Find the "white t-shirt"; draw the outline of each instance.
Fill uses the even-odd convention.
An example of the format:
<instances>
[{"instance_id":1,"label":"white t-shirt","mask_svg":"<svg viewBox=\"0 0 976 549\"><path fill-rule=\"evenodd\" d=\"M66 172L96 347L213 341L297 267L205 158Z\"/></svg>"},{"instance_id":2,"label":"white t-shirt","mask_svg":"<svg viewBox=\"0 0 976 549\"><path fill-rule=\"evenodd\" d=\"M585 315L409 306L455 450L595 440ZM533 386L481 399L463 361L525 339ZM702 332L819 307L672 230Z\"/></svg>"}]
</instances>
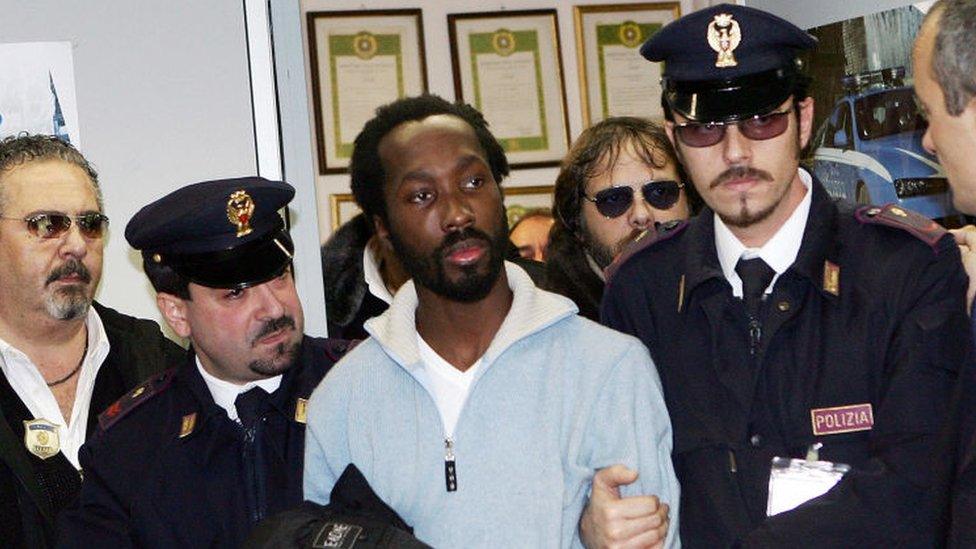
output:
<instances>
[{"instance_id":1,"label":"white t-shirt","mask_svg":"<svg viewBox=\"0 0 976 549\"><path fill-rule=\"evenodd\" d=\"M480 367L482 362L480 358L469 368L463 372L446 361L431 348L418 333L417 338L418 347L423 369L417 372L415 376L427 390L435 401L441 417L446 438L452 437L461 411L469 393L471 383Z\"/></svg>"}]
</instances>

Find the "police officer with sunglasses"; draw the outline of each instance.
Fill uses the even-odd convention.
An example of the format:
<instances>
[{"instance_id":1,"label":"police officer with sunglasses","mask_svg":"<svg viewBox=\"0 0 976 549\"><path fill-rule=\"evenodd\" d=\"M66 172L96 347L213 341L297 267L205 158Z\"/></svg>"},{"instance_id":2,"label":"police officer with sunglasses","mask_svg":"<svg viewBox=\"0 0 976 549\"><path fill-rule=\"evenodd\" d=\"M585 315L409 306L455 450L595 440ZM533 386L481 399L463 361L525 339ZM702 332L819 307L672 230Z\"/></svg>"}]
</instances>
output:
<instances>
[{"instance_id":1,"label":"police officer with sunglasses","mask_svg":"<svg viewBox=\"0 0 976 549\"><path fill-rule=\"evenodd\" d=\"M643 339L661 373L675 434L674 463L682 486L681 535L685 547L847 547L932 546L932 463L940 458L936 437L946 418L946 403L970 339L964 301L966 281L952 237L931 221L894 205L860 207L830 198L819 181L799 166L800 155L810 138L814 106L796 56L816 44L811 36L779 17L743 6L719 5L684 16L649 39L640 51L649 61L664 62L663 95L667 131L680 159L707 206L694 220L668 228L622 258L609 278L601 313L605 324ZM812 487L803 497L797 497L797 486Z\"/></svg>"}]
</instances>

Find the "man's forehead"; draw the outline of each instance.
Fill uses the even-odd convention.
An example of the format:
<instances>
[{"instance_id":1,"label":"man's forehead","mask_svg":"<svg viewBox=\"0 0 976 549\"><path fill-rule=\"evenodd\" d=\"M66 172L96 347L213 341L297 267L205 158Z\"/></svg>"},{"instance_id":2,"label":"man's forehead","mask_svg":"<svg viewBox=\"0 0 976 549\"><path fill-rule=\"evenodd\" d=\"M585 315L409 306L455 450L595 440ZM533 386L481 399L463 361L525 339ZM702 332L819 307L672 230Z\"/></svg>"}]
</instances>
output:
<instances>
[{"instance_id":1,"label":"man's forehead","mask_svg":"<svg viewBox=\"0 0 976 549\"><path fill-rule=\"evenodd\" d=\"M9 168L0 173L0 193L8 209L18 205L32 209L57 209L57 204L82 201L97 210L97 195L92 181L85 170L74 164L58 159L41 159L28 161Z\"/></svg>"},{"instance_id":2,"label":"man's forehead","mask_svg":"<svg viewBox=\"0 0 976 549\"><path fill-rule=\"evenodd\" d=\"M462 134L476 141L476 135L474 129L465 121L457 116L445 114L437 114L418 120L413 120L402 123L392 129L380 142L381 153L384 145L389 146L415 144L440 133L449 133Z\"/></svg>"},{"instance_id":3,"label":"man's forehead","mask_svg":"<svg viewBox=\"0 0 976 549\"><path fill-rule=\"evenodd\" d=\"M487 163L487 161L474 130L467 122L453 115L434 115L423 119L405 122L395 127L379 143L379 155L387 171L392 173L406 170L411 171L424 161L428 153L439 153L444 151L445 139L451 145L456 145L459 152L466 152Z\"/></svg>"}]
</instances>

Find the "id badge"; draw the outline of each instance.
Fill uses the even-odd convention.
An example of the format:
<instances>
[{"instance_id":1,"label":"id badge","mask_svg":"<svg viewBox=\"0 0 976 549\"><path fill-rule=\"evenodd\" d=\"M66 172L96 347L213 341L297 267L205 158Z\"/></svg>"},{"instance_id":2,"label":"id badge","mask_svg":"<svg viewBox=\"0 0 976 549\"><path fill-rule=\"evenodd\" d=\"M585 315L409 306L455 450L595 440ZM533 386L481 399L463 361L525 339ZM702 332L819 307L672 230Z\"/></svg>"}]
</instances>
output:
<instances>
[{"instance_id":1,"label":"id badge","mask_svg":"<svg viewBox=\"0 0 976 549\"><path fill-rule=\"evenodd\" d=\"M772 461L769 485L769 494L767 504L767 517L791 510L805 502L824 494L834 486L850 469L849 465L824 461L775 457Z\"/></svg>"}]
</instances>

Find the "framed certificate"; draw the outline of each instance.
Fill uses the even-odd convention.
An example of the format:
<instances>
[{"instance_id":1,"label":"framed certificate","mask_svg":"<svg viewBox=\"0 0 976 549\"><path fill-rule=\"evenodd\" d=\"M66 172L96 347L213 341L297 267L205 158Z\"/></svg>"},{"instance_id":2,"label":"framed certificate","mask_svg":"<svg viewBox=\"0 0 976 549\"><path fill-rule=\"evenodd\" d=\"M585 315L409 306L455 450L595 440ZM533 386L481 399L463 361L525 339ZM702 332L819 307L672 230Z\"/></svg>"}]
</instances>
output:
<instances>
[{"instance_id":1,"label":"framed certificate","mask_svg":"<svg viewBox=\"0 0 976 549\"><path fill-rule=\"evenodd\" d=\"M679 2L660 3L610 4L574 6L577 54L584 125L588 126L610 116L636 116L661 119L663 114L660 104L661 90L661 64L650 63L640 55L639 50L642 44L662 27L680 16Z\"/></svg>"},{"instance_id":2,"label":"framed certificate","mask_svg":"<svg viewBox=\"0 0 976 549\"><path fill-rule=\"evenodd\" d=\"M505 149L510 164L514 167L536 167L557 165L568 150L569 138L564 84L556 10L542 10L459 14L448 14L448 21L456 97L478 109L485 117L493 134Z\"/></svg>"},{"instance_id":3,"label":"framed certificate","mask_svg":"<svg viewBox=\"0 0 976 549\"><path fill-rule=\"evenodd\" d=\"M403 97L422 94L427 90L427 83L421 9L404 9L399 10L341 11L311 12L307 13L307 24L319 171L323 174L347 172L355 138L367 120L372 118L377 107Z\"/></svg>"}]
</instances>

